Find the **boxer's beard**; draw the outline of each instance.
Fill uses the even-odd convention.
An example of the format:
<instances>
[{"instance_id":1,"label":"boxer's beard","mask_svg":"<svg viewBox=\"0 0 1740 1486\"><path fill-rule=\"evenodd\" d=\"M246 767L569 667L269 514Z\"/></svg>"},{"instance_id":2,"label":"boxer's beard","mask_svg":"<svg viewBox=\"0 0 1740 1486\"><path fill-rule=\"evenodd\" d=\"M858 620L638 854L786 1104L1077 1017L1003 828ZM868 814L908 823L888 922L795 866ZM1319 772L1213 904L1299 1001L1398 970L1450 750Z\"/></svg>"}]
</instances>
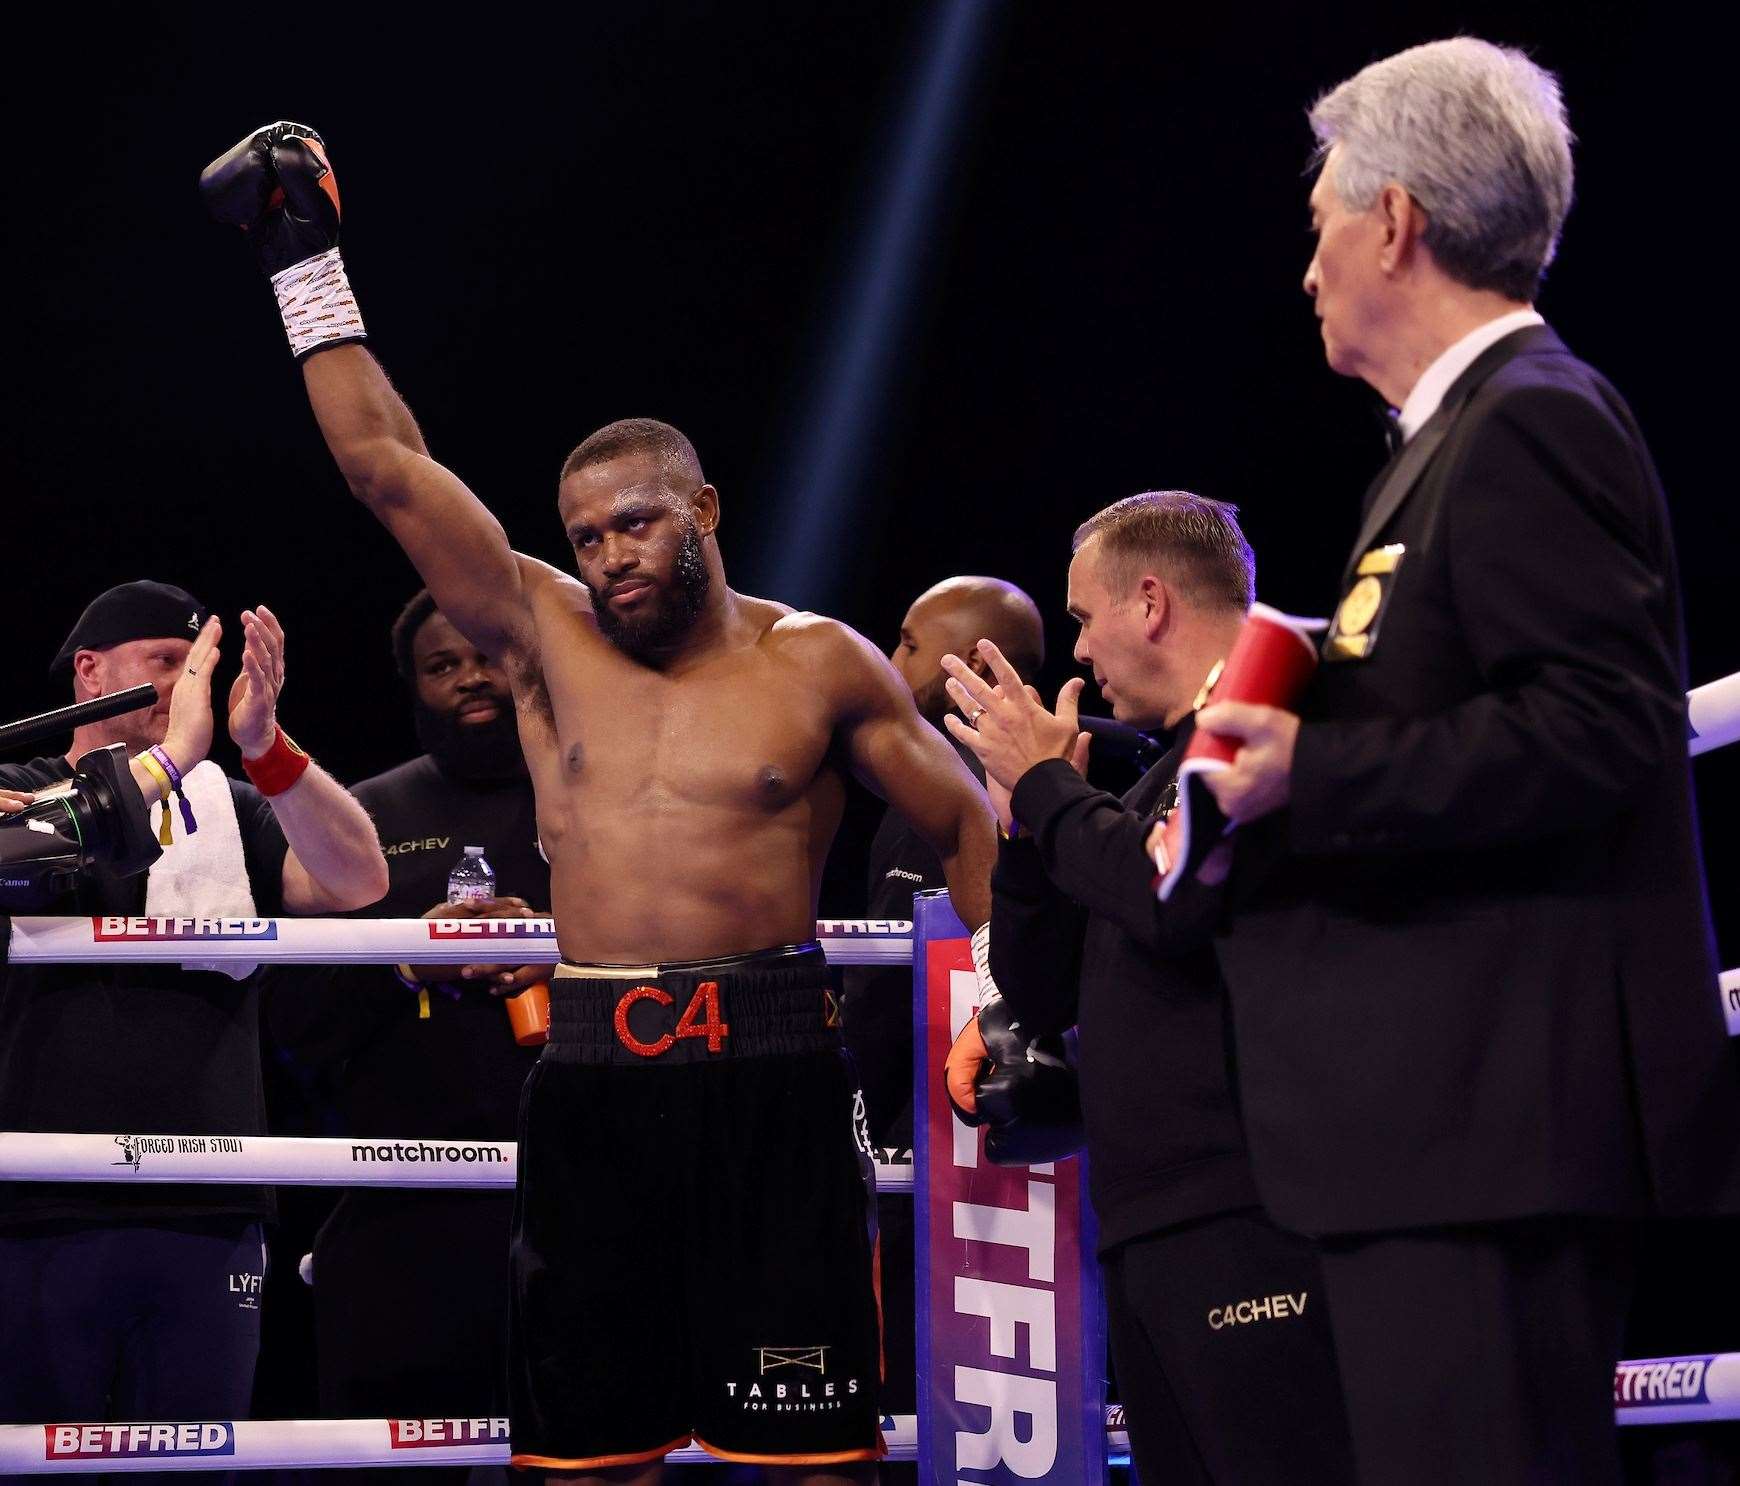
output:
<instances>
[{"instance_id":1,"label":"boxer's beard","mask_svg":"<svg viewBox=\"0 0 1740 1486\"><path fill-rule=\"evenodd\" d=\"M655 582L653 600L624 616L609 603L610 585L595 595L594 611L601 633L620 650L640 662L652 661L669 652L694 625L704 609L711 582L698 527L691 523L686 527L677 550L669 582Z\"/></svg>"},{"instance_id":2,"label":"boxer's beard","mask_svg":"<svg viewBox=\"0 0 1740 1486\"><path fill-rule=\"evenodd\" d=\"M954 709L946 689L946 676L939 672L937 676L917 689L914 694L915 705L922 718L937 730L946 732L944 720L947 714Z\"/></svg>"},{"instance_id":3,"label":"boxer's beard","mask_svg":"<svg viewBox=\"0 0 1740 1486\"><path fill-rule=\"evenodd\" d=\"M497 717L484 722L462 722L455 713L441 712L416 699L413 705L413 719L418 741L446 773L455 778L470 780L508 779L524 773L526 767L511 703L500 701Z\"/></svg>"}]
</instances>

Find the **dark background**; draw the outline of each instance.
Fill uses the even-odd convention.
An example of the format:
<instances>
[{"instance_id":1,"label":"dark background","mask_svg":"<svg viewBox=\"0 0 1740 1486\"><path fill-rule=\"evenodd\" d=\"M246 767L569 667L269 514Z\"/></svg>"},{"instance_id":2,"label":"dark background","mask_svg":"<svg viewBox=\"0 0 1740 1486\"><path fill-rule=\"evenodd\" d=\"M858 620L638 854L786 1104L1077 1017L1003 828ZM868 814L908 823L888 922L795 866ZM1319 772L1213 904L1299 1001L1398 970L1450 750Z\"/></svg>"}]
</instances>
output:
<instances>
[{"instance_id":1,"label":"dark background","mask_svg":"<svg viewBox=\"0 0 1740 1486\"><path fill-rule=\"evenodd\" d=\"M45 666L85 601L108 584L147 575L187 585L231 619L243 604L270 603L291 637L284 722L343 779L363 778L415 751L386 643L389 621L418 582L394 546L345 492L318 441L266 287L238 235L208 224L193 189L199 168L251 128L280 116L312 121L327 137L346 203L345 253L376 350L419 416L435 454L468 479L523 549L568 564L553 506L558 466L582 435L617 416L657 415L688 431L723 499L726 567L743 587L825 609L889 646L909 599L943 575L987 571L1029 587L1051 621L1050 688L1071 672L1062 587L1070 530L1092 510L1140 489L1177 485L1238 503L1259 557L1261 596L1295 612L1326 612L1366 480L1382 459L1370 393L1327 372L1300 279L1308 257L1305 107L1319 91L1400 46L1464 30L1523 45L1562 76L1578 137L1578 199L1540 308L1632 401L1660 464L1680 540L1694 683L1740 670L1732 608L1731 291L1726 279L1729 138L1717 61L1672 5L984 5L900 290L862 323L848 309L874 262L893 162L943 7L877 3L598 5L543 9L65 7L66 19L9 22L6 519L0 533L12 576L5 715L59 703ZM1740 962L1735 860L1724 839L1740 793L1740 757L1714 755L1696 769L1724 964ZM847 398L862 420L823 469L806 456L841 353L869 328L888 341L887 373ZM861 808L829 884L829 911L849 914L861 900Z\"/></svg>"},{"instance_id":2,"label":"dark background","mask_svg":"<svg viewBox=\"0 0 1740 1486\"><path fill-rule=\"evenodd\" d=\"M1141 488L1183 486L1240 504L1269 602L1325 612L1364 484L1379 459L1367 391L1327 372L1304 294L1307 102L1373 56L1461 29L1524 45L1562 75L1578 137L1578 199L1541 307L1574 348L1608 372L1639 411L1675 505L1697 681L1740 669L1740 640L1728 618L1734 523L1728 491L1711 478L1725 437L1704 369L1724 343L1729 296L1703 304L1719 144L1699 126L1703 81L1672 6L984 6L902 295L874 322L893 355L837 468L802 467L858 281L868 272L893 160L942 7L879 3L587 6L560 17L506 6L444 19L432 8L358 6L347 20L218 8L115 7L24 30L12 69L10 348L7 547L18 575L5 712L58 702L43 668L89 595L145 574L185 584L226 614L264 600L284 617L293 649L284 720L340 777L361 778L412 751L384 634L416 579L394 546L346 496L314 431L270 298L238 236L206 223L192 185L200 167L251 127L278 116L315 122L330 143L346 205L345 252L374 343L442 458L469 480L524 549L566 564L553 496L561 458L589 430L620 415L659 415L688 431L724 501L727 569L769 595L821 606L887 645L915 592L954 571L988 571L1028 586L1051 620L1052 686L1069 673L1061 590L1070 530L1090 511ZM837 512L794 554L795 511L812 491ZM1700 765L1706 807L1735 798L1732 766ZM1734 885L1718 849L1710 862L1719 901Z\"/></svg>"},{"instance_id":3,"label":"dark background","mask_svg":"<svg viewBox=\"0 0 1740 1486\"><path fill-rule=\"evenodd\" d=\"M1177 485L1238 503L1259 557L1261 596L1296 612L1326 612L1365 482L1380 460L1368 391L1327 372L1305 295L1308 101L1374 56L1462 29L1526 46L1562 76L1578 138L1578 199L1541 307L1573 347L1607 372L1634 404L1664 472L1683 555L1694 682L1740 670L1740 638L1730 620L1734 519L1728 482L1714 479L1727 439L1712 379L1732 318L1712 220L1724 198L1716 75L1670 5L983 6L901 292L869 324L890 346L887 375L854 401L864 422L824 470L806 462L843 342L865 331L847 312L873 263L888 181L943 6L878 3L594 5L557 16L506 5L445 19L435 7L356 6L349 14L142 6L84 9L12 32L6 545L15 578L6 714L59 702L44 667L86 599L110 583L147 575L183 583L231 618L246 603L275 606L291 636L285 723L342 778L363 778L413 751L386 644L388 623L417 580L392 543L346 495L316 435L270 298L239 235L208 224L192 187L203 164L262 121L295 116L325 132L343 185L346 257L377 351L420 418L434 452L472 483L523 549L568 564L553 507L557 468L584 433L620 415L658 415L688 431L724 501L726 564L740 586L826 610L889 646L909 599L943 575L987 571L1029 587L1051 621L1048 690L1070 673L1062 585L1070 530L1089 512L1136 490ZM1734 874L1718 828L1740 793L1740 768L1718 756L1698 766L1726 964L1740 960ZM861 882L849 831L827 907L850 912Z\"/></svg>"}]
</instances>

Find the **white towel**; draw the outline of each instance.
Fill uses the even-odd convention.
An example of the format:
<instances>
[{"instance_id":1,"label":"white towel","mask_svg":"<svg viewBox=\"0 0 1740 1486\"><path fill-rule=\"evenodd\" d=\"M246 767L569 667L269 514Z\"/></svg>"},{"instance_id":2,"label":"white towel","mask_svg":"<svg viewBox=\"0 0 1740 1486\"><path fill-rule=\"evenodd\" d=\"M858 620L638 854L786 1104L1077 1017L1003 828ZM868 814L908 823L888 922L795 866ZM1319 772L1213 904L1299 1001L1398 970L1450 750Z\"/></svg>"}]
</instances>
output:
<instances>
[{"instance_id":1,"label":"white towel","mask_svg":"<svg viewBox=\"0 0 1740 1486\"><path fill-rule=\"evenodd\" d=\"M164 808L172 811L173 842L148 871L145 910L147 916L256 918L257 910L248 880L239 824L228 780L218 766L207 759L183 776L183 789L195 815L198 831L187 834L176 798L152 805L151 826L159 832ZM191 961L182 963L182 969L220 971L239 981L245 979L257 968L257 964L229 961Z\"/></svg>"}]
</instances>

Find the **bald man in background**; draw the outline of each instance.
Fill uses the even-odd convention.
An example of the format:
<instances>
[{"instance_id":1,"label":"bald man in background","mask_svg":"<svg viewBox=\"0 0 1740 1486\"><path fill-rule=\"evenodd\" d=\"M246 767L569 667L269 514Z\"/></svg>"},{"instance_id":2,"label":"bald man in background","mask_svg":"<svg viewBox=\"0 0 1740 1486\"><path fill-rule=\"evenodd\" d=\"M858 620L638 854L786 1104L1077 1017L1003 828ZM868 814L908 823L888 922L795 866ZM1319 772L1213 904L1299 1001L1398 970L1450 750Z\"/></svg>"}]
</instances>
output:
<instances>
[{"instance_id":1,"label":"bald man in background","mask_svg":"<svg viewBox=\"0 0 1740 1486\"><path fill-rule=\"evenodd\" d=\"M983 675L990 672L976 647L981 638L993 640L1025 679L1036 677L1045 657L1043 622L1035 602L1017 586L991 577L959 576L943 580L920 595L907 610L890 661L911 690L920 715L946 738L943 718L952 705L944 689L943 655L958 654ZM847 971L844 981L842 1023L846 1043L859 1064L872 1138L877 1145L906 1148L912 1141L911 1098L912 1012L909 975L904 971ZM871 846L866 915L873 919L911 919L914 893L946 886L938 856L894 809L886 810ZM970 751L948 739L981 784L985 771Z\"/></svg>"},{"instance_id":2,"label":"bald man in background","mask_svg":"<svg viewBox=\"0 0 1740 1486\"><path fill-rule=\"evenodd\" d=\"M940 660L951 651L987 675L990 670L975 648L983 637L998 644L1024 678L1036 677L1044 659L1043 621L1033 600L1015 585L990 577L960 576L942 581L913 600L889 659L913 693L920 714L947 739L942 719L950 707ZM845 967L842 974L841 1020L843 1040L857 1065L872 1140L877 1146L905 1150L912 1144L913 987L909 968ZM884 1408L892 1413L911 1413L915 1407L912 1203L904 1199L882 1198L878 1200L885 1353ZM910 920L915 891L945 887L940 860L895 809L886 810L870 849L867 918ZM975 756L949 739L981 784L985 773ZM909 1467L884 1467L884 1479L900 1480Z\"/></svg>"},{"instance_id":3,"label":"bald man in background","mask_svg":"<svg viewBox=\"0 0 1740 1486\"><path fill-rule=\"evenodd\" d=\"M951 705L944 687L947 679L940 666L943 655L952 653L964 657L977 673L990 676L988 664L978 655L978 641L988 638L1001 649L1025 680L1031 681L1044 663L1044 628L1039 610L1029 595L1013 584L991 577L959 576L943 580L914 599L903 620L897 644L889 659L912 690L921 715L946 736L942 720ZM982 782L983 770L969 750L957 749ZM899 818L890 813L883 826Z\"/></svg>"},{"instance_id":4,"label":"bald man in background","mask_svg":"<svg viewBox=\"0 0 1740 1486\"><path fill-rule=\"evenodd\" d=\"M1034 600L1015 584L988 576L956 576L941 581L912 601L889 659L912 691L920 715L947 738L943 720L951 707L940 662L948 654L960 655L977 674L990 678L990 666L977 649L981 640L991 640L1029 685L1035 681L1045 661L1044 624ZM912 1007L907 973L862 969L845 971L842 1021L846 1043L858 1062L872 1138L880 1146L906 1149L912 1142ZM914 893L946 886L939 859L893 808L884 814L870 849L867 917L910 920ZM1081 717L1080 726L1094 735L1094 782L1113 787L1105 774L1127 772L1131 784L1165 751L1155 738L1108 718ZM948 738L981 784L985 770L975 755Z\"/></svg>"}]
</instances>

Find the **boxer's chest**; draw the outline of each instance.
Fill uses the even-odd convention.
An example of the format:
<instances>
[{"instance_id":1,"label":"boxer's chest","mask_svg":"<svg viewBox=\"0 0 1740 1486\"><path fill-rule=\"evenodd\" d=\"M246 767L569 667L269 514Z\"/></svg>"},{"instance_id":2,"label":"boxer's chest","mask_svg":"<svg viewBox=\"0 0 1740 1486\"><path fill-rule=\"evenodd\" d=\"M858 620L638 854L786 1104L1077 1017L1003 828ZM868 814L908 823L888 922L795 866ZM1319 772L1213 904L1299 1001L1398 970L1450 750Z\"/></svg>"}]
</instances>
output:
<instances>
[{"instance_id":1,"label":"boxer's chest","mask_svg":"<svg viewBox=\"0 0 1740 1486\"><path fill-rule=\"evenodd\" d=\"M619 806L633 809L696 806L760 813L784 810L802 799L825 762L832 739L832 722L817 688L757 652L727 655L673 676L611 661L550 678L556 737L548 781L591 809Z\"/></svg>"}]
</instances>

